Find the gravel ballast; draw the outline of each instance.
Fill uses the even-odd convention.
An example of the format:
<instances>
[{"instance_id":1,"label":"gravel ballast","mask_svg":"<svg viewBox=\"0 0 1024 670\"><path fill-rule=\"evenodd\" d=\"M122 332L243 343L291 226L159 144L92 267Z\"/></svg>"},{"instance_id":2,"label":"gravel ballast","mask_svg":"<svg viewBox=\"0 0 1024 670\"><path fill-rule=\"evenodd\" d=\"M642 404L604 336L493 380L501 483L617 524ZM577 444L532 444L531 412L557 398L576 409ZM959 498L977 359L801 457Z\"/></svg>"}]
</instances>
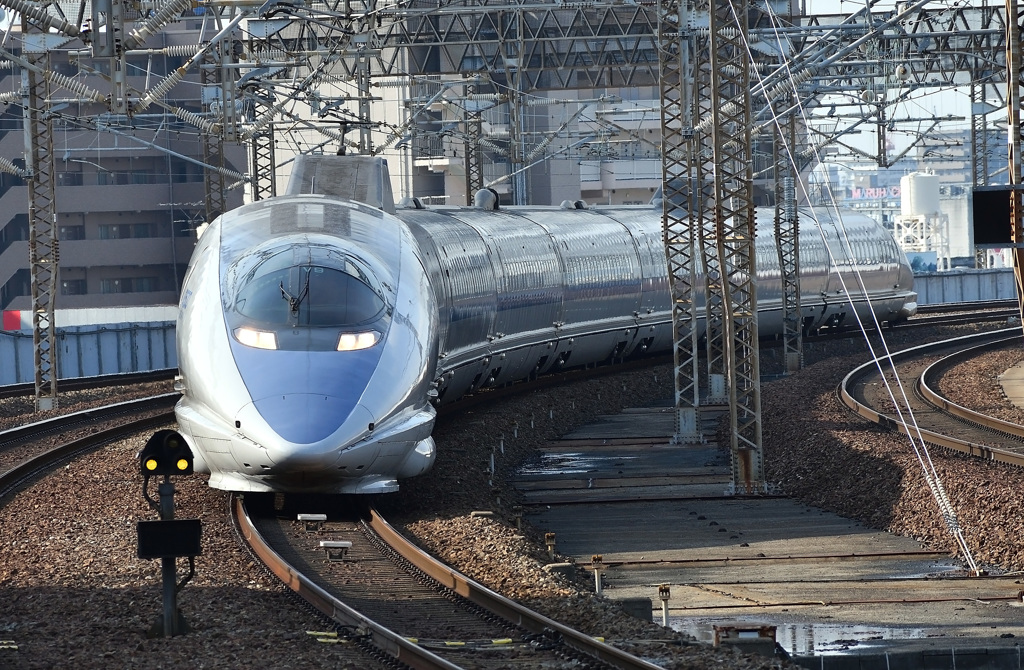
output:
<instances>
[{"instance_id":1,"label":"gravel ballast","mask_svg":"<svg viewBox=\"0 0 1024 670\"><path fill-rule=\"evenodd\" d=\"M0 511L0 639L12 641L18 649L0 649L0 668L119 668L356 667L333 646L318 643L304 631L324 627L241 550L227 521L227 494L207 488L203 475L177 479L177 517L203 520L203 555L196 559L196 576L181 593L180 605L194 632L174 639L148 639L145 633L161 611L159 563L136 559L136 521L157 518L143 500L135 455L142 444L127 440L79 460L31 487ZM632 641L633 650L669 668L770 668L772 661L686 644L679 634L628 617L589 592L593 585L570 582L541 570L548 558L535 530L516 530L512 515L514 492L505 482L516 464L532 456L537 446L597 417L671 396L670 364L556 389L538 391L441 422L435 432L439 460L432 473L404 483L402 493L377 500L386 517L401 524L421 545L488 586L586 632ZM771 392L762 394L766 475L787 493L807 503L924 541L929 547L952 552L954 547L904 437L876 429L841 406L833 393L840 378L865 359L862 343L830 343L808 350L808 365L802 373L770 383ZM1019 470L936 452L931 453L977 561L1009 571L1024 567L1024 554L1013 542L1023 532L1019 496L1024 476ZM975 408L981 402L1007 408L995 376L1022 358L1019 352L997 352L957 381L953 401ZM0 401L0 426L38 419L9 401ZM920 334L889 334L892 350L919 342ZM492 477L485 470L496 444L503 446ZM972 332L973 328L945 329L945 337ZM492 517L470 516L472 510L493 510Z\"/></svg>"}]
</instances>

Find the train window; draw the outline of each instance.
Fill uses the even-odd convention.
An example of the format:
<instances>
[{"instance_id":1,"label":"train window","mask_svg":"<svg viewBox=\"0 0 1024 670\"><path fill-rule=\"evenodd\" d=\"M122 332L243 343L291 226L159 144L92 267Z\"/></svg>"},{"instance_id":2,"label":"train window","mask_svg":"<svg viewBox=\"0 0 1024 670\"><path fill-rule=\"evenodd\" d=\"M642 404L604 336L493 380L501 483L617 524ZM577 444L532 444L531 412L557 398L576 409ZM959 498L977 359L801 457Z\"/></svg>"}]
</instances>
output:
<instances>
[{"instance_id":1,"label":"train window","mask_svg":"<svg viewBox=\"0 0 1024 670\"><path fill-rule=\"evenodd\" d=\"M368 322L377 317L385 307L385 301L353 271L349 263L345 270L315 265L300 265L274 270L254 278L238 291L234 309L241 315L263 324L310 326L349 326Z\"/></svg>"}]
</instances>

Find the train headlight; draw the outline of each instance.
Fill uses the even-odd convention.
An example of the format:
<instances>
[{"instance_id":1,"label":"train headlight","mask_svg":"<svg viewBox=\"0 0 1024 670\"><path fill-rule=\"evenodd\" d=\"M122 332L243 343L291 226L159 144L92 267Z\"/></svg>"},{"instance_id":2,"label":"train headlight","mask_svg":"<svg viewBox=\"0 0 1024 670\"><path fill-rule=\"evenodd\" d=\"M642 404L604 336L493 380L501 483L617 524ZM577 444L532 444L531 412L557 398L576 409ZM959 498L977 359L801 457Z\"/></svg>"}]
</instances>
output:
<instances>
[{"instance_id":1,"label":"train headlight","mask_svg":"<svg viewBox=\"0 0 1024 670\"><path fill-rule=\"evenodd\" d=\"M235 337L241 344L255 348L277 350L277 340L274 332L261 331L246 327L241 327L234 331Z\"/></svg>"},{"instance_id":2,"label":"train headlight","mask_svg":"<svg viewBox=\"0 0 1024 670\"><path fill-rule=\"evenodd\" d=\"M375 331L368 331L359 333L341 333L337 346L337 351L351 351L365 349L373 346L380 340L380 334Z\"/></svg>"}]
</instances>

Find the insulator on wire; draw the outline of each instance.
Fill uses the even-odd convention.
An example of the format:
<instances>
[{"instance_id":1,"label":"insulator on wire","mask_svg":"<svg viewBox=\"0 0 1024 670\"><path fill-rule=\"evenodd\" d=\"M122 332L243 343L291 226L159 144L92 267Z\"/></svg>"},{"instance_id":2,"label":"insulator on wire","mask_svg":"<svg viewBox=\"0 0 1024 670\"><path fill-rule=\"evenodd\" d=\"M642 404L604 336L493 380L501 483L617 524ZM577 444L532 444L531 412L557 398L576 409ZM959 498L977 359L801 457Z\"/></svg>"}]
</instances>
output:
<instances>
[{"instance_id":1,"label":"insulator on wire","mask_svg":"<svg viewBox=\"0 0 1024 670\"><path fill-rule=\"evenodd\" d=\"M71 37L77 37L80 32L78 27L50 14L37 4L23 0L0 0L0 6L5 6L29 18L41 26L52 29Z\"/></svg>"},{"instance_id":2,"label":"insulator on wire","mask_svg":"<svg viewBox=\"0 0 1024 670\"><path fill-rule=\"evenodd\" d=\"M392 133L378 146L381 150L390 148L394 144L399 140L401 136L396 133Z\"/></svg>"},{"instance_id":3,"label":"insulator on wire","mask_svg":"<svg viewBox=\"0 0 1024 670\"><path fill-rule=\"evenodd\" d=\"M166 47L161 50L166 56L181 57L190 57L198 52L202 47L202 45L197 44L195 45L175 45Z\"/></svg>"},{"instance_id":4,"label":"insulator on wire","mask_svg":"<svg viewBox=\"0 0 1024 670\"><path fill-rule=\"evenodd\" d=\"M27 170L20 168L8 159L0 156L0 170L19 177L27 179L31 176Z\"/></svg>"},{"instance_id":5,"label":"insulator on wire","mask_svg":"<svg viewBox=\"0 0 1024 670\"><path fill-rule=\"evenodd\" d=\"M695 131L704 132L714 123L714 115L706 115L695 128ZM734 114L739 110L739 105L733 102L729 102L722 106L722 113L727 116Z\"/></svg>"},{"instance_id":6,"label":"insulator on wire","mask_svg":"<svg viewBox=\"0 0 1024 670\"><path fill-rule=\"evenodd\" d=\"M144 22L138 25L124 38L123 45L125 50L131 50L143 43L147 38L158 31L184 11L192 6L191 0L171 0L159 8L156 12Z\"/></svg>"},{"instance_id":7,"label":"insulator on wire","mask_svg":"<svg viewBox=\"0 0 1024 670\"><path fill-rule=\"evenodd\" d=\"M156 100L162 97L181 81L185 78L186 72L184 68L180 67L158 84L148 93L133 106L134 112L140 112L145 110Z\"/></svg>"},{"instance_id":8,"label":"insulator on wire","mask_svg":"<svg viewBox=\"0 0 1024 670\"><path fill-rule=\"evenodd\" d=\"M243 140L248 140L257 134L274 120L289 101L287 98L272 107L259 118L254 121L249 127L245 129L241 135Z\"/></svg>"},{"instance_id":9,"label":"insulator on wire","mask_svg":"<svg viewBox=\"0 0 1024 670\"><path fill-rule=\"evenodd\" d=\"M259 63L267 61L284 61L292 58L293 55L284 50L273 48L258 51L254 50L249 53L250 57L254 62Z\"/></svg>"},{"instance_id":10,"label":"insulator on wire","mask_svg":"<svg viewBox=\"0 0 1024 670\"><path fill-rule=\"evenodd\" d=\"M221 129L221 125L205 118L198 114L179 107L175 107L171 109L178 118L199 128L211 134L219 134Z\"/></svg>"},{"instance_id":11,"label":"insulator on wire","mask_svg":"<svg viewBox=\"0 0 1024 670\"><path fill-rule=\"evenodd\" d=\"M791 93L801 84L807 81L813 76L814 72L812 68L808 67L799 71L787 80L775 85L766 93L765 97L769 102L783 95Z\"/></svg>"},{"instance_id":12,"label":"insulator on wire","mask_svg":"<svg viewBox=\"0 0 1024 670\"><path fill-rule=\"evenodd\" d=\"M345 138L343 134L334 130L330 128L322 127L317 127L316 130L325 136L335 140L339 142L345 142Z\"/></svg>"},{"instance_id":13,"label":"insulator on wire","mask_svg":"<svg viewBox=\"0 0 1024 670\"><path fill-rule=\"evenodd\" d=\"M45 77L52 83L65 88L81 96L89 99L95 102L106 103L106 97L97 91L81 83L76 80L56 72L48 71Z\"/></svg>"},{"instance_id":14,"label":"insulator on wire","mask_svg":"<svg viewBox=\"0 0 1024 670\"><path fill-rule=\"evenodd\" d=\"M230 178L243 182L247 182L248 180L246 176L242 174L235 171L224 168L214 168L218 173Z\"/></svg>"}]
</instances>

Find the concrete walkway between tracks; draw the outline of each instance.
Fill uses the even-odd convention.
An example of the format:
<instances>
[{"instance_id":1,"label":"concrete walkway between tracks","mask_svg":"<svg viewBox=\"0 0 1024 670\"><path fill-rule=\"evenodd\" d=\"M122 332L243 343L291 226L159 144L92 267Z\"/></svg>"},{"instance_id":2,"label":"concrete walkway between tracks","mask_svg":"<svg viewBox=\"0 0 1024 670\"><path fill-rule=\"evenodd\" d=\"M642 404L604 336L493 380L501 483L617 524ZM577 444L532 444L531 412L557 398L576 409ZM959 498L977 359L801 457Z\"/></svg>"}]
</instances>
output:
<instances>
[{"instance_id":1,"label":"concrete walkway between tracks","mask_svg":"<svg viewBox=\"0 0 1024 670\"><path fill-rule=\"evenodd\" d=\"M1024 363L1019 363L1005 371L998 379L1002 387L1004 395L1014 405L1024 409Z\"/></svg>"},{"instance_id":2,"label":"concrete walkway between tracks","mask_svg":"<svg viewBox=\"0 0 1024 670\"><path fill-rule=\"evenodd\" d=\"M637 408L599 420L547 445L540 463L521 469L517 481L527 517L535 527L554 534L555 552L574 561L577 569L600 569L602 596L620 601L661 623L664 611L661 595L667 595L668 624L703 641L737 645L769 653L776 643L803 667L830 670L945 668L1022 668L1022 575L969 577L957 559L925 550L917 541L876 530L782 496L734 496L727 494L731 479L729 450L716 444L673 445L674 411L669 407ZM703 410L704 436L715 436L716 412Z\"/></svg>"}]
</instances>

